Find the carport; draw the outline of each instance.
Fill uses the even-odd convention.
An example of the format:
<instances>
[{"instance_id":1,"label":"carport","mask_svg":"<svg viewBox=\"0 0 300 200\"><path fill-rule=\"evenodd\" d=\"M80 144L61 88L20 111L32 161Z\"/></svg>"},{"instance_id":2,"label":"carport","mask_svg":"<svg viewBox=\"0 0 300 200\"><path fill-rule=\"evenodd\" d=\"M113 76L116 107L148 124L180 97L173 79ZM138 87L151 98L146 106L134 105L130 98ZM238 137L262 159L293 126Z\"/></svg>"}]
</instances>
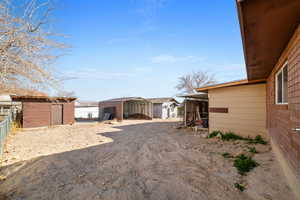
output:
<instances>
[{"instance_id":1,"label":"carport","mask_svg":"<svg viewBox=\"0 0 300 200\"><path fill-rule=\"evenodd\" d=\"M99 102L99 117L100 121L116 119L121 122L124 119L145 119L150 120L153 118L152 107L153 106L151 102L143 98L139 97L126 97L124 98L120 98L107 100L105 101Z\"/></svg>"}]
</instances>

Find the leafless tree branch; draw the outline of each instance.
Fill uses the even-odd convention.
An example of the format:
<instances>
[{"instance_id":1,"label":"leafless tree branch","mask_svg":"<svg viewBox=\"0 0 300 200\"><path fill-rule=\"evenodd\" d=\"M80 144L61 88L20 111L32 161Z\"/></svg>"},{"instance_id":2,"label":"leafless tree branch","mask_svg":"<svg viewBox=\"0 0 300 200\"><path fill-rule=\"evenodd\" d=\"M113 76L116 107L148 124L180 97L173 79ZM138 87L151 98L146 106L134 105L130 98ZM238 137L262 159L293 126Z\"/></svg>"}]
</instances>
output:
<instances>
[{"instance_id":1,"label":"leafless tree branch","mask_svg":"<svg viewBox=\"0 0 300 200\"><path fill-rule=\"evenodd\" d=\"M216 83L216 79L215 79L214 75L209 74L208 72L199 71L197 72L193 72L184 76L179 77L179 82L176 87L176 89L180 91L182 93L193 93L195 92L195 88L199 88L204 86Z\"/></svg>"},{"instance_id":2,"label":"leafless tree branch","mask_svg":"<svg viewBox=\"0 0 300 200\"><path fill-rule=\"evenodd\" d=\"M12 6L14 0L4 0L0 2L0 89L19 88L23 87L32 88L41 88L58 87L59 82L55 76L51 65L59 56L58 52L66 48L65 44L48 39L57 34L50 33L44 30L44 25L48 23L49 16L54 7L50 0L28 0L27 5L23 10L22 15L17 15Z\"/></svg>"}]
</instances>

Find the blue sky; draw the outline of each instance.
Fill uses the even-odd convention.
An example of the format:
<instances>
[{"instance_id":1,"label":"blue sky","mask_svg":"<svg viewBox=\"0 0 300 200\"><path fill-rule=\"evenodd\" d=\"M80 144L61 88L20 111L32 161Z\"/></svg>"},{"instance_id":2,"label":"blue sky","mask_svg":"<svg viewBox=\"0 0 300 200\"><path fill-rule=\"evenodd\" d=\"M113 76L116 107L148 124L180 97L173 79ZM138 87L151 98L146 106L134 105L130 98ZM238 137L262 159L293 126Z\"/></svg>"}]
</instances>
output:
<instances>
[{"instance_id":1,"label":"blue sky","mask_svg":"<svg viewBox=\"0 0 300 200\"><path fill-rule=\"evenodd\" d=\"M69 52L56 63L57 70L65 76L73 78L65 82L64 89L74 91L81 100L102 100L110 98L128 96L158 97L175 96L178 92L175 88L179 77L193 71L201 70L214 74L219 82L235 80L245 78L245 70L241 39L235 4L234 0L220 1L216 0L91 0L67 0L61 1L53 17L55 21L55 30L68 36L63 41L72 46Z\"/></svg>"}]
</instances>

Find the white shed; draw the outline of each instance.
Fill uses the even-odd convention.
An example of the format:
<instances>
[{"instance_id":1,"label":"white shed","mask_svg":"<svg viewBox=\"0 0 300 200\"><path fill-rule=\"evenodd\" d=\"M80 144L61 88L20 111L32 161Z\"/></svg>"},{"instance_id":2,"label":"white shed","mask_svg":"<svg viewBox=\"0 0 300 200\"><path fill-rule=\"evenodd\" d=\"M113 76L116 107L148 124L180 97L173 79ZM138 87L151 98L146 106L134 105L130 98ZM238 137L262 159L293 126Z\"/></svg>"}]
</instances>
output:
<instances>
[{"instance_id":1,"label":"white shed","mask_svg":"<svg viewBox=\"0 0 300 200\"><path fill-rule=\"evenodd\" d=\"M168 97L166 98L154 98L146 99L151 102L152 102L153 106L153 118L165 119L178 118L178 108L179 104L174 98Z\"/></svg>"},{"instance_id":2,"label":"white shed","mask_svg":"<svg viewBox=\"0 0 300 200\"><path fill-rule=\"evenodd\" d=\"M76 101L75 104L75 119L78 120L98 120L99 116L99 109L98 102L82 101Z\"/></svg>"}]
</instances>

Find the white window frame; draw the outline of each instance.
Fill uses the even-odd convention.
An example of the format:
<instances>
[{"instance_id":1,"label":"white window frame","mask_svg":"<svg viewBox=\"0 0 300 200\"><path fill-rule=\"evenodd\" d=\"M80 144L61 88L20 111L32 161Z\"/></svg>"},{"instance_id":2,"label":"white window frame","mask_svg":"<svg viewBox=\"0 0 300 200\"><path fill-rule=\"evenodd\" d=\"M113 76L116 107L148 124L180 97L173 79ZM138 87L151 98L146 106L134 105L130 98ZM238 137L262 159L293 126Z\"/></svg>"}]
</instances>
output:
<instances>
[{"instance_id":1,"label":"white window frame","mask_svg":"<svg viewBox=\"0 0 300 200\"><path fill-rule=\"evenodd\" d=\"M288 99L287 102L278 102L278 78L277 78L279 73L281 73L281 71L283 76L283 70L286 67L288 67L288 61L286 61L280 69L280 70L277 71L275 75L275 86L276 84L275 91L275 101L277 105L287 105L288 103ZM283 100L284 90L284 78L282 75L282 98Z\"/></svg>"}]
</instances>

